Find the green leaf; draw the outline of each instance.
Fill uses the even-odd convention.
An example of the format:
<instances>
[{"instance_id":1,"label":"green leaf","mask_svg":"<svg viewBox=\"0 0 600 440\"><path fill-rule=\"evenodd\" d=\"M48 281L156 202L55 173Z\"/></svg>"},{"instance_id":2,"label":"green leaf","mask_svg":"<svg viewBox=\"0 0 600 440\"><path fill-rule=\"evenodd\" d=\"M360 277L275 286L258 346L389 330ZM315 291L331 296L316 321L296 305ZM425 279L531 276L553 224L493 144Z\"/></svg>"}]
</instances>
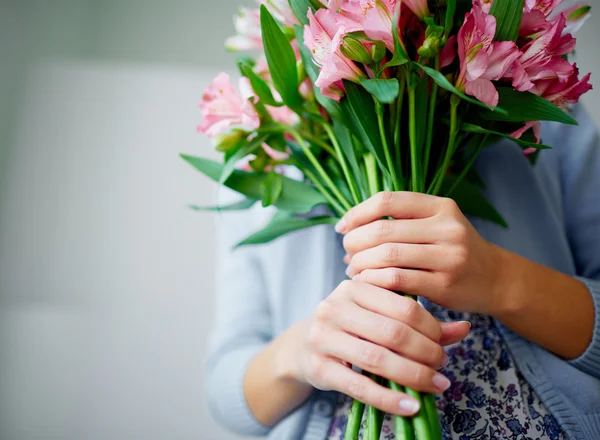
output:
<instances>
[{"instance_id":1,"label":"green leaf","mask_svg":"<svg viewBox=\"0 0 600 440\"><path fill-rule=\"evenodd\" d=\"M512 122L547 121L553 121L571 125L578 125L577 121L558 107L543 98L528 92L521 92L517 91L511 87L499 87L499 106L506 110L507 114L500 114L496 112L485 112L481 114L482 119Z\"/></svg>"},{"instance_id":2,"label":"green leaf","mask_svg":"<svg viewBox=\"0 0 600 440\"><path fill-rule=\"evenodd\" d=\"M273 170L268 173L266 177L263 181L262 202L262 206L265 207L272 205L280 198L283 190L283 178L284 176Z\"/></svg>"},{"instance_id":3,"label":"green leaf","mask_svg":"<svg viewBox=\"0 0 600 440\"><path fill-rule=\"evenodd\" d=\"M274 204L279 209L292 212L301 213L307 213L315 206L328 203L323 195L305 182L297 181L284 176L282 194ZM263 183L268 173L260 172L251 173L235 169L224 183L225 186L253 200L262 200L262 193ZM223 171L224 165L204 158L185 155L180 156L196 169L214 181L218 182Z\"/></svg>"},{"instance_id":4,"label":"green leaf","mask_svg":"<svg viewBox=\"0 0 600 440\"><path fill-rule=\"evenodd\" d=\"M504 219L497 211L485 198L478 187L467 180L463 179L454 189L450 196L458 205L464 214L485 219L504 227L509 227ZM445 177L440 194L446 195L448 191L454 184L457 178L453 173Z\"/></svg>"},{"instance_id":5,"label":"green leaf","mask_svg":"<svg viewBox=\"0 0 600 440\"><path fill-rule=\"evenodd\" d=\"M466 132L473 133L485 134L489 134L497 136L501 136L514 142L521 146L529 148L530 147L538 149L549 149L553 148L547 145L546 145L528 141L524 139L520 139L512 137L508 134L487 129L477 125L468 123L464 123L461 125L461 129Z\"/></svg>"},{"instance_id":6,"label":"green leaf","mask_svg":"<svg viewBox=\"0 0 600 440\"><path fill-rule=\"evenodd\" d=\"M261 102L266 105L273 106L280 106L284 104L277 102L273 96L271 89L267 83L255 73L251 66L243 62L238 61L238 66L240 71L242 75L249 79L252 88L258 97Z\"/></svg>"},{"instance_id":7,"label":"green leaf","mask_svg":"<svg viewBox=\"0 0 600 440\"><path fill-rule=\"evenodd\" d=\"M307 219L287 216L283 215L275 215L265 228L251 235L236 245L236 247L250 245L263 244L274 240L288 233L319 225L334 224L338 221L336 218L324 216Z\"/></svg>"},{"instance_id":8,"label":"green leaf","mask_svg":"<svg viewBox=\"0 0 600 440\"><path fill-rule=\"evenodd\" d=\"M390 104L398 97L399 91L399 82L395 77L390 79L361 79L361 85L381 103L386 104Z\"/></svg>"},{"instance_id":9,"label":"green leaf","mask_svg":"<svg viewBox=\"0 0 600 440\"><path fill-rule=\"evenodd\" d=\"M297 42L304 67L309 77L314 85L319 75L319 68L313 61L311 52L304 43L304 31L300 26L296 26L295 29ZM335 101L322 95L319 88L314 87L314 91L317 102L333 117L341 117L341 109L339 104Z\"/></svg>"},{"instance_id":10,"label":"green leaf","mask_svg":"<svg viewBox=\"0 0 600 440\"><path fill-rule=\"evenodd\" d=\"M340 104L344 115L343 121L364 146L368 150L373 154L376 159L380 169L385 176L389 179L389 171L388 171L383 151L373 97L362 87L350 81L342 80L346 91L346 96L342 99Z\"/></svg>"},{"instance_id":11,"label":"green leaf","mask_svg":"<svg viewBox=\"0 0 600 440\"><path fill-rule=\"evenodd\" d=\"M256 202L256 200L250 199L242 199L241 201L233 203L229 205L222 206L202 207L204 206L189 205L190 209L197 211L229 211L246 210L252 207Z\"/></svg>"},{"instance_id":12,"label":"green leaf","mask_svg":"<svg viewBox=\"0 0 600 440\"><path fill-rule=\"evenodd\" d=\"M237 165L240 160L249 155L253 153L259 148L261 147L262 143L266 140L267 136L258 136L244 144L239 148L230 156L228 158L223 168L223 172L219 179L219 183L222 184L227 180Z\"/></svg>"},{"instance_id":13,"label":"green leaf","mask_svg":"<svg viewBox=\"0 0 600 440\"><path fill-rule=\"evenodd\" d=\"M288 0L289 4L297 19L304 25L309 24L308 15L308 9L312 10L313 13L323 6L318 0Z\"/></svg>"},{"instance_id":14,"label":"green leaf","mask_svg":"<svg viewBox=\"0 0 600 440\"><path fill-rule=\"evenodd\" d=\"M402 65L408 62L409 58L404 47L399 35L399 26L395 25L399 22L399 18L401 6L399 2L396 7L393 19L392 33L394 42L394 51L392 59L383 66L383 69Z\"/></svg>"},{"instance_id":15,"label":"green leaf","mask_svg":"<svg viewBox=\"0 0 600 440\"><path fill-rule=\"evenodd\" d=\"M262 37L266 58L275 88L280 94L284 102L292 109L300 107L302 100L298 91L298 75L295 55L292 46L278 24L264 5L261 5L260 14Z\"/></svg>"},{"instance_id":16,"label":"green leaf","mask_svg":"<svg viewBox=\"0 0 600 440\"><path fill-rule=\"evenodd\" d=\"M496 19L496 32L494 40L499 41L516 41L519 35L519 29L521 24L523 12L523 0L494 0L491 8L489 14L494 16Z\"/></svg>"},{"instance_id":17,"label":"green leaf","mask_svg":"<svg viewBox=\"0 0 600 440\"><path fill-rule=\"evenodd\" d=\"M454 18L456 10L456 0L447 0L447 3L445 19L445 33L444 40L447 41L451 34L454 22Z\"/></svg>"},{"instance_id":18,"label":"green leaf","mask_svg":"<svg viewBox=\"0 0 600 440\"><path fill-rule=\"evenodd\" d=\"M413 63L418 66L429 76L442 88L455 94L464 100L477 105L491 111L490 107L480 101L470 97L463 93L457 90L447 79L441 72L418 63ZM502 114L506 113L504 109L498 106L492 111L495 113Z\"/></svg>"}]
</instances>

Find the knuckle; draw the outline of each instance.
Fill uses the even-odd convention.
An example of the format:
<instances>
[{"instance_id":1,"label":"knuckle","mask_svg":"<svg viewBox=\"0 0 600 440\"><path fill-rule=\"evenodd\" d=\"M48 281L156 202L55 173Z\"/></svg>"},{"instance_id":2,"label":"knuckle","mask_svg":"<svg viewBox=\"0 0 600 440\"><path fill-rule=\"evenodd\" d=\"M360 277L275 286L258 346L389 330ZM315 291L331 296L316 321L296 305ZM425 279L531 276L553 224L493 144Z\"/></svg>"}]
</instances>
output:
<instances>
[{"instance_id":1,"label":"knuckle","mask_svg":"<svg viewBox=\"0 0 600 440\"><path fill-rule=\"evenodd\" d=\"M400 269L391 269L389 275L390 288L397 290L401 290L401 289L405 282L405 277Z\"/></svg>"},{"instance_id":2,"label":"knuckle","mask_svg":"<svg viewBox=\"0 0 600 440\"><path fill-rule=\"evenodd\" d=\"M388 345L392 347L402 344L406 336L406 326L402 324L392 321L386 321L382 326L382 332L384 336L384 339Z\"/></svg>"},{"instance_id":3,"label":"knuckle","mask_svg":"<svg viewBox=\"0 0 600 440\"><path fill-rule=\"evenodd\" d=\"M323 338L324 331L322 325L316 322L312 322L314 323L309 327L307 334L307 339L308 347L315 351L318 350L321 345Z\"/></svg>"},{"instance_id":4,"label":"knuckle","mask_svg":"<svg viewBox=\"0 0 600 440\"><path fill-rule=\"evenodd\" d=\"M325 299L319 303L316 309L315 315L317 322L328 322L334 319L336 308L334 302L330 299Z\"/></svg>"},{"instance_id":5,"label":"knuckle","mask_svg":"<svg viewBox=\"0 0 600 440\"><path fill-rule=\"evenodd\" d=\"M415 301L409 298L405 303L402 314L402 321L408 324L413 324L417 321L419 312L419 304Z\"/></svg>"},{"instance_id":6,"label":"knuckle","mask_svg":"<svg viewBox=\"0 0 600 440\"><path fill-rule=\"evenodd\" d=\"M397 260L399 256L399 250L397 246L393 244L386 244L383 248L383 257L386 263L395 263Z\"/></svg>"},{"instance_id":7,"label":"knuckle","mask_svg":"<svg viewBox=\"0 0 600 440\"><path fill-rule=\"evenodd\" d=\"M461 223L457 221L453 221L448 227L448 237L452 242L460 243L465 241L467 237L467 230L465 226Z\"/></svg>"},{"instance_id":8,"label":"knuckle","mask_svg":"<svg viewBox=\"0 0 600 440\"><path fill-rule=\"evenodd\" d=\"M393 228L393 224L391 221L387 220L380 220L375 223L376 231L376 235L380 237L387 237L391 233Z\"/></svg>"},{"instance_id":9,"label":"knuckle","mask_svg":"<svg viewBox=\"0 0 600 440\"><path fill-rule=\"evenodd\" d=\"M441 290L446 292L452 289L455 283L455 277L453 273L449 272L450 273L445 273L440 276L440 280L439 282Z\"/></svg>"},{"instance_id":10,"label":"knuckle","mask_svg":"<svg viewBox=\"0 0 600 440\"><path fill-rule=\"evenodd\" d=\"M310 359L309 364L309 368L310 374L314 379L321 380L325 377L326 362L322 357L314 355Z\"/></svg>"},{"instance_id":11,"label":"knuckle","mask_svg":"<svg viewBox=\"0 0 600 440\"><path fill-rule=\"evenodd\" d=\"M349 380L346 386L346 393L351 396L359 400L363 401L367 393L366 384L362 381L355 378Z\"/></svg>"},{"instance_id":12,"label":"knuckle","mask_svg":"<svg viewBox=\"0 0 600 440\"><path fill-rule=\"evenodd\" d=\"M367 370L374 369L378 369L382 364L384 360L385 356L385 351L377 346L370 346L363 349L359 356L363 365L364 365Z\"/></svg>"},{"instance_id":13,"label":"knuckle","mask_svg":"<svg viewBox=\"0 0 600 440\"><path fill-rule=\"evenodd\" d=\"M456 202L452 199L447 197L442 197L441 200L441 207L445 210L450 213L454 212L458 210L458 206Z\"/></svg>"},{"instance_id":14,"label":"knuckle","mask_svg":"<svg viewBox=\"0 0 600 440\"><path fill-rule=\"evenodd\" d=\"M375 197L376 197L376 202L378 212L384 212L388 210L393 201L394 197L394 193L389 191L383 191L378 193Z\"/></svg>"},{"instance_id":15,"label":"knuckle","mask_svg":"<svg viewBox=\"0 0 600 440\"><path fill-rule=\"evenodd\" d=\"M468 259L468 249L464 246L456 246L452 254L453 264L454 267L460 269L464 268L467 263Z\"/></svg>"},{"instance_id":16,"label":"knuckle","mask_svg":"<svg viewBox=\"0 0 600 440\"><path fill-rule=\"evenodd\" d=\"M431 382L427 380L431 375L428 368L422 365L416 365L413 371L413 381L416 386L422 389L428 387L426 386Z\"/></svg>"}]
</instances>

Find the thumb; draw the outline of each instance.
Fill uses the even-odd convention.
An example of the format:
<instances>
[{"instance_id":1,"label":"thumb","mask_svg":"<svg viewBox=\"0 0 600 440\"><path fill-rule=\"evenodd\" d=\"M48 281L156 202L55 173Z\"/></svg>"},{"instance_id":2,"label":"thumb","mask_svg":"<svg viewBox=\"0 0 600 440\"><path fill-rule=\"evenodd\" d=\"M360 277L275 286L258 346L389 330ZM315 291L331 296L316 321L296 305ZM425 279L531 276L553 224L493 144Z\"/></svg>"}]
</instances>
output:
<instances>
[{"instance_id":1,"label":"thumb","mask_svg":"<svg viewBox=\"0 0 600 440\"><path fill-rule=\"evenodd\" d=\"M469 333L471 328L471 324L466 321L461 321L459 322L440 322L442 329L442 335L439 342L440 345L445 346L453 344L463 340Z\"/></svg>"}]
</instances>

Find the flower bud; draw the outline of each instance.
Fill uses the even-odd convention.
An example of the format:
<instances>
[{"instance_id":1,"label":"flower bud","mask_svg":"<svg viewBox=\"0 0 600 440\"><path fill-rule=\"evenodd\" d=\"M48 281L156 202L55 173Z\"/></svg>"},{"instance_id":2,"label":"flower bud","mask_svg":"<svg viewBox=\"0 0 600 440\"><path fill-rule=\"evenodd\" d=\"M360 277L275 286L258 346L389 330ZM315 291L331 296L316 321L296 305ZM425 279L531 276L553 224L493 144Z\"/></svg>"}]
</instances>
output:
<instances>
[{"instance_id":1,"label":"flower bud","mask_svg":"<svg viewBox=\"0 0 600 440\"><path fill-rule=\"evenodd\" d=\"M363 44L359 41L353 38L346 36L343 40L343 42L340 48L341 53L350 60L359 62L365 64L370 65L374 62L373 58L369 53Z\"/></svg>"},{"instance_id":2,"label":"flower bud","mask_svg":"<svg viewBox=\"0 0 600 440\"><path fill-rule=\"evenodd\" d=\"M227 133L218 134L212 138L212 143L216 150L222 152L226 152L232 149L240 143L244 136L244 132L240 130L234 130Z\"/></svg>"},{"instance_id":3,"label":"flower bud","mask_svg":"<svg viewBox=\"0 0 600 440\"><path fill-rule=\"evenodd\" d=\"M386 53L386 47L384 43L379 41L375 41L371 49L371 53L374 63L378 63L382 60Z\"/></svg>"},{"instance_id":4,"label":"flower bud","mask_svg":"<svg viewBox=\"0 0 600 440\"><path fill-rule=\"evenodd\" d=\"M431 36L426 38L422 46L418 50L418 54L425 58L429 58L433 57L439 53L441 44L442 44L442 39L436 36Z\"/></svg>"}]
</instances>

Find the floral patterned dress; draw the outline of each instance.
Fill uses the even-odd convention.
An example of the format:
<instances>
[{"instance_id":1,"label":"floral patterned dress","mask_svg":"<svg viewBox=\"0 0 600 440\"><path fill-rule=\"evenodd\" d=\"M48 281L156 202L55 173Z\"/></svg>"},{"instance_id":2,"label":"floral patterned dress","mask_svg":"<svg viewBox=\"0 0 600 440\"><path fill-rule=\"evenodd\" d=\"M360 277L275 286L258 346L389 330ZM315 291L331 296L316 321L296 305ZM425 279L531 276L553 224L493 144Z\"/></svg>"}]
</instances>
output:
<instances>
[{"instance_id":1,"label":"floral patterned dress","mask_svg":"<svg viewBox=\"0 0 600 440\"><path fill-rule=\"evenodd\" d=\"M442 395L436 397L444 440L567 440L565 434L555 419L517 369L504 341L492 319L486 316L451 312L426 302L427 309L437 318L443 321L468 320L472 325L472 330L465 340L447 349L450 362L442 372L451 380L451 387ZM343 440L349 410L352 402L348 396L340 395L327 440ZM393 421L390 416L385 416L381 440L395 440Z\"/></svg>"}]
</instances>

